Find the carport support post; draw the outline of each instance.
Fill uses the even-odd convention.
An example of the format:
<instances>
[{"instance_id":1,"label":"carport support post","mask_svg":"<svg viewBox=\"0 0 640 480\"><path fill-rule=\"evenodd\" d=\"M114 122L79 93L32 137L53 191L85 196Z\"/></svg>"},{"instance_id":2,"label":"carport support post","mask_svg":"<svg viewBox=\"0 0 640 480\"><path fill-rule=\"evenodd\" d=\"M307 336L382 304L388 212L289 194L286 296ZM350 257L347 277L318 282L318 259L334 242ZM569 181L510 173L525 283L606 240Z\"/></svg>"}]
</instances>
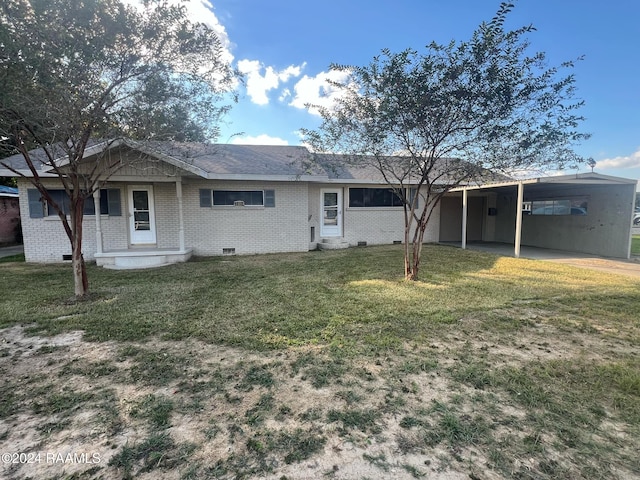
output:
<instances>
[{"instance_id":1,"label":"carport support post","mask_svg":"<svg viewBox=\"0 0 640 480\"><path fill-rule=\"evenodd\" d=\"M520 257L521 240L522 220L523 191L523 183L519 181L517 193L516 212L515 236L514 249L514 255L516 258Z\"/></svg>"},{"instance_id":2,"label":"carport support post","mask_svg":"<svg viewBox=\"0 0 640 480\"><path fill-rule=\"evenodd\" d=\"M466 249L467 231L467 217L468 197L468 193L467 189L463 189L462 196L462 249Z\"/></svg>"},{"instance_id":3,"label":"carport support post","mask_svg":"<svg viewBox=\"0 0 640 480\"><path fill-rule=\"evenodd\" d=\"M176 182L176 190L178 211L179 223L179 247L180 251L185 251L184 223L183 211L182 188L182 183L180 177Z\"/></svg>"},{"instance_id":4,"label":"carport support post","mask_svg":"<svg viewBox=\"0 0 640 480\"><path fill-rule=\"evenodd\" d=\"M100 200L100 190L96 189L93 193L94 205L94 214L96 229L96 253L99 254L103 253L102 234L101 223Z\"/></svg>"}]
</instances>

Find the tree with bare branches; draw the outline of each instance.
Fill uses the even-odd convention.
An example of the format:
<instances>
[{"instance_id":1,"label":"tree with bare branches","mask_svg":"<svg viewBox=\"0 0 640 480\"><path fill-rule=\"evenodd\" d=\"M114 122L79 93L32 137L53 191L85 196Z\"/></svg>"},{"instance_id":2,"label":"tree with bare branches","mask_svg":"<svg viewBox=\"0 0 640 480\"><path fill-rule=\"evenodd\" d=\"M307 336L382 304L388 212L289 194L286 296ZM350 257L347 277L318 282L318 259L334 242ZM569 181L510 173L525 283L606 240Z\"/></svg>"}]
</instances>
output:
<instances>
[{"instance_id":1,"label":"tree with bare branches","mask_svg":"<svg viewBox=\"0 0 640 480\"><path fill-rule=\"evenodd\" d=\"M424 54L410 48L395 54L386 48L366 66L332 65L331 69L350 74L346 82L331 82L341 93L335 105L328 107L313 106L321 112L323 122L317 130L303 129L305 140L317 152L334 152L333 161L351 166L375 168L403 201L405 228L405 277L413 281L418 278L422 245L426 227L442 197L454 188L470 183L484 181L490 172L508 173L518 170L547 170L581 162L573 148L589 136L577 130L583 118L577 113L583 102L575 98L575 77L567 72L575 63L567 62L555 67L548 67L545 53L531 53L528 37L535 30L532 25L508 31L504 25L514 4L502 3L494 18L480 25L468 41L427 45ZM317 155L324 161L332 156ZM406 194L417 188L418 195Z\"/></svg>"}]
</instances>

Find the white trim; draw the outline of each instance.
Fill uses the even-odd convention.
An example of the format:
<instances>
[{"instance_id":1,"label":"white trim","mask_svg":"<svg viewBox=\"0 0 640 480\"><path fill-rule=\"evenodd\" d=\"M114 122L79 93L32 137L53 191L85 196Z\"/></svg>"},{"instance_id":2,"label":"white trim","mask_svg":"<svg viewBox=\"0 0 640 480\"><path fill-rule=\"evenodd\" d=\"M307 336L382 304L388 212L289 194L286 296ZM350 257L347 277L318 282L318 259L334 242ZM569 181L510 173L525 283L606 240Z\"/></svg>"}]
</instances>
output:
<instances>
[{"instance_id":1,"label":"white trim","mask_svg":"<svg viewBox=\"0 0 640 480\"><path fill-rule=\"evenodd\" d=\"M467 239L467 227L468 205L468 191L464 189L462 197L462 228L461 235L462 245L462 249L466 249Z\"/></svg>"},{"instance_id":2,"label":"white trim","mask_svg":"<svg viewBox=\"0 0 640 480\"><path fill-rule=\"evenodd\" d=\"M96 254L99 254L103 252L103 238L102 234L101 221L102 217L100 213L100 189L96 189L93 193L94 205L94 214L96 230Z\"/></svg>"},{"instance_id":3,"label":"white trim","mask_svg":"<svg viewBox=\"0 0 640 480\"><path fill-rule=\"evenodd\" d=\"M178 209L179 231L179 249L184 252L185 249L185 230L184 223L183 200L182 181L180 177L176 181L176 192Z\"/></svg>"},{"instance_id":4,"label":"white trim","mask_svg":"<svg viewBox=\"0 0 640 480\"><path fill-rule=\"evenodd\" d=\"M155 214L153 189L153 185L129 185L127 189L128 210L129 218L129 240L131 245L155 244L157 239L156 233ZM148 195L149 219L149 230L136 230L133 204L133 191L146 191Z\"/></svg>"},{"instance_id":5,"label":"white trim","mask_svg":"<svg viewBox=\"0 0 640 480\"><path fill-rule=\"evenodd\" d=\"M489 183L478 185L457 187L450 190L452 192L459 192L465 190L480 190L504 187L534 184L582 184L587 185L591 184L595 185L610 184L637 184L636 180L619 177L605 175L594 173L581 173L583 174L542 177L520 180L511 180L503 182Z\"/></svg>"},{"instance_id":6,"label":"white trim","mask_svg":"<svg viewBox=\"0 0 640 480\"><path fill-rule=\"evenodd\" d=\"M523 213L522 211L524 195L524 187L523 183L519 183L518 186L516 208L515 230L514 249L514 256L519 259L520 255L521 249L522 227L522 221Z\"/></svg>"},{"instance_id":7,"label":"white trim","mask_svg":"<svg viewBox=\"0 0 640 480\"><path fill-rule=\"evenodd\" d=\"M343 236L342 214L344 206L343 203L343 188L322 188L320 191L320 238L339 237ZM324 217L325 213L324 196L327 193L337 193L336 225L324 225Z\"/></svg>"}]
</instances>

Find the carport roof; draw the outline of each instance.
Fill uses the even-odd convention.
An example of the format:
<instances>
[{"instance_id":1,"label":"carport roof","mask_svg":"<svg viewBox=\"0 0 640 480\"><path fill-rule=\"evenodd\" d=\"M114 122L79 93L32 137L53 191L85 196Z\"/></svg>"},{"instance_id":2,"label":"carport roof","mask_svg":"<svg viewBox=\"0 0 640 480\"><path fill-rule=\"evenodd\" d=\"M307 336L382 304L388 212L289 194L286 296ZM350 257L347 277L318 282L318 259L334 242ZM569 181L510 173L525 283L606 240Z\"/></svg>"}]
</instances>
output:
<instances>
[{"instance_id":1,"label":"carport roof","mask_svg":"<svg viewBox=\"0 0 640 480\"><path fill-rule=\"evenodd\" d=\"M541 177L518 180L512 180L504 182L488 183L479 185L459 187L451 191L478 190L496 190L505 187L516 187L521 184L524 185L548 184L585 185L627 184L637 184L637 180L625 178L605 175L592 172L578 174L557 176Z\"/></svg>"}]
</instances>

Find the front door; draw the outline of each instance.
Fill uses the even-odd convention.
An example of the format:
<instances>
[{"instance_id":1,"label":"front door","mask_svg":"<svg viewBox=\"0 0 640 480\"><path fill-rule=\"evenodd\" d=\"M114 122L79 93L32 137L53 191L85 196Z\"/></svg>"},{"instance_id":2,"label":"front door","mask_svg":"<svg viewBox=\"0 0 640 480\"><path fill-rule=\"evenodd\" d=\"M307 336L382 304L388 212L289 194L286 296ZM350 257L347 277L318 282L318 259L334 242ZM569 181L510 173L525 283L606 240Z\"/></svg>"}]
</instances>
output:
<instances>
[{"instance_id":1,"label":"front door","mask_svg":"<svg viewBox=\"0 0 640 480\"><path fill-rule=\"evenodd\" d=\"M342 189L321 189L321 227L320 231L321 237L342 237Z\"/></svg>"},{"instance_id":2,"label":"front door","mask_svg":"<svg viewBox=\"0 0 640 480\"><path fill-rule=\"evenodd\" d=\"M153 195L153 186L135 186L129 187L129 196L130 242L132 245L139 244L156 244L156 238L155 221Z\"/></svg>"}]
</instances>

